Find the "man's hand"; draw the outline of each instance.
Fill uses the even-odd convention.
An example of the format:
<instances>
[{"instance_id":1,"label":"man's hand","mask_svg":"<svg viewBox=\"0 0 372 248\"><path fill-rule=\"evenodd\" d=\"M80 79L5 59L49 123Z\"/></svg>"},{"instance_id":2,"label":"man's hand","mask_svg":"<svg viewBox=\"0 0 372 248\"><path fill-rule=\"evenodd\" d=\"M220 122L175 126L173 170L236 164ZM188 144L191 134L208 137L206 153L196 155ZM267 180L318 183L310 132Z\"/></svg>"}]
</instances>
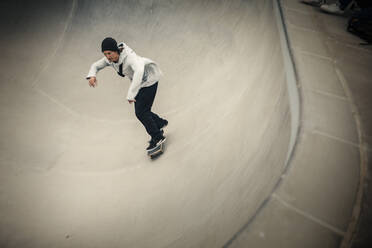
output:
<instances>
[{"instance_id":1,"label":"man's hand","mask_svg":"<svg viewBox=\"0 0 372 248\"><path fill-rule=\"evenodd\" d=\"M97 86L97 82L96 77L90 77L89 80L89 86L92 87L96 87Z\"/></svg>"},{"instance_id":2,"label":"man's hand","mask_svg":"<svg viewBox=\"0 0 372 248\"><path fill-rule=\"evenodd\" d=\"M130 104L134 102L136 102L136 100L128 100L129 104Z\"/></svg>"}]
</instances>

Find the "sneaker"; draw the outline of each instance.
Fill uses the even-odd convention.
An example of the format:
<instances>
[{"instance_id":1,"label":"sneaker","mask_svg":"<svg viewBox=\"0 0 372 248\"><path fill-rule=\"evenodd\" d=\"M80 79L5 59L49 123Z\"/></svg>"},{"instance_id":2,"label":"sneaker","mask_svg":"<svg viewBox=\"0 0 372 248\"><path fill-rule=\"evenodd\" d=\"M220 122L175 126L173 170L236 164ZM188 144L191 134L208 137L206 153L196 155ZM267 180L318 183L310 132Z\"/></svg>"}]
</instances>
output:
<instances>
[{"instance_id":1,"label":"sneaker","mask_svg":"<svg viewBox=\"0 0 372 248\"><path fill-rule=\"evenodd\" d=\"M162 135L161 137L153 139L150 140L149 145L149 146L145 149L149 152L153 150L160 145L165 142L166 139L167 138Z\"/></svg>"},{"instance_id":2,"label":"sneaker","mask_svg":"<svg viewBox=\"0 0 372 248\"><path fill-rule=\"evenodd\" d=\"M340 7L340 5L337 1L336 3L330 4L324 4L320 6L320 9L324 11L325 12L333 14L340 15L344 14L344 12Z\"/></svg>"},{"instance_id":3,"label":"sneaker","mask_svg":"<svg viewBox=\"0 0 372 248\"><path fill-rule=\"evenodd\" d=\"M301 2L305 4L311 5L314 6L320 6L323 2L323 0L302 0Z\"/></svg>"},{"instance_id":4,"label":"sneaker","mask_svg":"<svg viewBox=\"0 0 372 248\"><path fill-rule=\"evenodd\" d=\"M160 128L159 127L160 131L164 132L163 131L163 129L168 125L168 121L164 119L164 121Z\"/></svg>"},{"instance_id":5,"label":"sneaker","mask_svg":"<svg viewBox=\"0 0 372 248\"><path fill-rule=\"evenodd\" d=\"M162 129L161 128L160 132L163 137L164 134L164 130ZM152 141L150 140L147 142L150 143Z\"/></svg>"}]
</instances>

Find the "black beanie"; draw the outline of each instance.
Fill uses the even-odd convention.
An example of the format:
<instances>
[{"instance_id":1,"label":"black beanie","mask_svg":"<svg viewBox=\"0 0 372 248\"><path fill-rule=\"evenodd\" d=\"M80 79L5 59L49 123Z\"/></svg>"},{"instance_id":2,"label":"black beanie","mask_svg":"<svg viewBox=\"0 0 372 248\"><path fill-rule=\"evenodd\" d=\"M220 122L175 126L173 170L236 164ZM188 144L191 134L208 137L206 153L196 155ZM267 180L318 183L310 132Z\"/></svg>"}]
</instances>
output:
<instances>
[{"instance_id":1,"label":"black beanie","mask_svg":"<svg viewBox=\"0 0 372 248\"><path fill-rule=\"evenodd\" d=\"M106 38L102 41L101 48L102 52L107 51L115 51L119 53L120 53L119 48L118 48L116 40L112 39L114 38L108 37Z\"/></svg>"}]
</instances>

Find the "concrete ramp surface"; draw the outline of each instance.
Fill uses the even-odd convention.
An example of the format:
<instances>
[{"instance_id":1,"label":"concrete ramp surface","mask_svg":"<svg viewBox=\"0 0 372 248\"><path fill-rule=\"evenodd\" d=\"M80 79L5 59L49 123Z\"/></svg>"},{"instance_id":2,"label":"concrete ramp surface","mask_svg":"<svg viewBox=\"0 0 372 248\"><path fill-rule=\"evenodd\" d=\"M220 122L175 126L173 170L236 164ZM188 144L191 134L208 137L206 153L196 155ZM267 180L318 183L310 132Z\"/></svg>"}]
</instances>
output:
<instances>
[{"instance_id":1,"label":"concrete ramp surface","mask_svg":"<svg viewBox=\"0 0 372 248\"><path fill-rule=\"evenodd\" d=\"M283 57L272 0L232 1L83 1L6 1L1 3L1 33L0 118L1 122L0 137L0 247L222 247L251 219L273 190L285 168L291 133L291 117ZM153 110L170 121L165 133L168 139L165 154L153 161L148 158L145 151L149 137L134 115L134 107L124 99L130 83L128 79L119 77L112 68L106 68L98 74L98 87L90 88L85 78L91 63L101 58L100 43L108 35L126 43L140 55L158 62L164 74L160 81Z\"/></svg>"}]
</instances>

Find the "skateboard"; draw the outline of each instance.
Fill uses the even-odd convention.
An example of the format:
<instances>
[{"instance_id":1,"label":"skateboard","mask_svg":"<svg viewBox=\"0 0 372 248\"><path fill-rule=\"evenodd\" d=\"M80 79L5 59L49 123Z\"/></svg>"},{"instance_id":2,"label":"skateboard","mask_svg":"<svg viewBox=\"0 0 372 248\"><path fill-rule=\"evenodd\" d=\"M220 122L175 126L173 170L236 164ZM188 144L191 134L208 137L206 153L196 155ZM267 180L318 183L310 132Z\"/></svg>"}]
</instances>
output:
<instances>
[{"instance_id":1,"label":"skateboard","mask_svg":"<svg viewBox=\"0 0 372 248\"><path fill-rule=\"evenodd\" d=\"M159 157L160 155L164 153L164 148L166 140L166 138L161 144L157 146L152 150L147 152L147 155L152 159ZM162 135L164 135L164 129L162 129L160 130Z\"/></svg>"},{"instance_id":2,"label":"skateboard","mask_svg":"<svg viewBox=\"0 0 372 248\"><path fill-rule=\"evenodd\" d=\"M164 142L155 147L153 150L147 152L148 156L152 159L159 157L160 155L164 153L165 141Z\"/></svg>"}]
</instances>

